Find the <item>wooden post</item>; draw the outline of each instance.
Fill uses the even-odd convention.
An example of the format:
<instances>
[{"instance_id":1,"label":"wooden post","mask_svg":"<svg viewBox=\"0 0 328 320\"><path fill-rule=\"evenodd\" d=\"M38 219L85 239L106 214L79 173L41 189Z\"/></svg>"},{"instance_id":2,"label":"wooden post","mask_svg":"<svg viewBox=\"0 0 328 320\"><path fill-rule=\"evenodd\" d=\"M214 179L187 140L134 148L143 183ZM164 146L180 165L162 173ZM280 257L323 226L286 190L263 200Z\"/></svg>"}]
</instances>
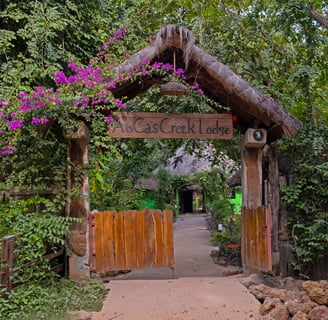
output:
<instances>
[{"instance_id":1,"label":"wooden post","mask_svg":"<svg viewBox=\"0 0 328 320\"><path fill-rule=\"evenodd\" d=\"M69 191L80 190L80 194L73 197L68 201L66 211L68 216L81 219L81 222L73 222L71 225L70 234L68 238L68 246L71 251L69 259L69 277L88 276L89 274L89 262L88 233L87 227L90 208L89 201L89 180L88 173L85 168L86 168L89 162L88 157L88 150L90 135L88 128L81 120L79 123L80 127L77 131L71 134L64 134L69 143L68 154L68 180L67 185ZM80 170L85 170L81 177Z\"/></svg>"},{"instance_id":2,"label":"wooden post","mask_svg":"<svg viewBox=\"0 0 328 320\"><path fill-rule=\"evenodd\" d=\"M262 159L263 153L261 148L247 148L245 147L242 153L242 203L244 207L251 209L255 209L262 205Z\"/></svg>"},{"instance_id":3,"label":"wooden post","mask_svg":"<svg viewBox=\"0 0 328 320\"><path fill-rule=\"evenodd\" d=\"M242 186L242 207L247 210L242 210L242 214L249 214L246 212L250 212L262 206L263 187L262 186L262 167L263 151L262 149L266 142L266 130L262 129L248 129L241 143L240 148L242 159L242 172L241 176ZM251 230L247 230L247 223L245 226L246 217L242 217L242 225L241 244L243 268L244 274L248 274L253 271L247 265L249 261L254 260L254 255L257 253L251 252L246 252L248 238ZM260 233L264 232L261 230L256 230L256 232ZM261 228L261 226L257 226L257 228Z\"/></svg>"},{"instance_id":4,"label":"wooden post","mask_svg":"<svg viewBox=\"0 0 328 320\"><path fill-rule=\"evenodd\" d=\"M262 129L248 129L241 143L242 167L242 173L241 177L242 183L242 205L250 209L255 209L262 205L262 163L263 153L262 148L266 142L266 130Z\"/></svg>"},{"instance_id":5,"label":"wooden post","mask_svg":"<svg viewBox=\"0 0 328 320\"><path fill-rule=\"evenodd\" d=\"M276 146L273 144L271 144L267 154L268 159L269 163L269 175L268 173L269 191L268 197L272 223L271 225L272 247L272 262L274 267L279 268L279 250L278 233L280 228L279 225L280 200L279 185L279 174L278 159L276 153Z\"/></svg>"},{"instance_id":6,"label":"wooden post","mask_svg":"<svg viewBox=\"0 0 328 320\"><path fill-rule=\"evenodd\" d=\"M279 275L284 277L291 276L295 276L291 262L294 258L293 254L292 249L289 244L290 244L290 238L288 230L286 223L287 209L285 204L280 201L279 218L279 229L278 233L279 253ZM279 186L287 186L287 180L286 176L279 176Z\"/></svg>"}]
</instances>

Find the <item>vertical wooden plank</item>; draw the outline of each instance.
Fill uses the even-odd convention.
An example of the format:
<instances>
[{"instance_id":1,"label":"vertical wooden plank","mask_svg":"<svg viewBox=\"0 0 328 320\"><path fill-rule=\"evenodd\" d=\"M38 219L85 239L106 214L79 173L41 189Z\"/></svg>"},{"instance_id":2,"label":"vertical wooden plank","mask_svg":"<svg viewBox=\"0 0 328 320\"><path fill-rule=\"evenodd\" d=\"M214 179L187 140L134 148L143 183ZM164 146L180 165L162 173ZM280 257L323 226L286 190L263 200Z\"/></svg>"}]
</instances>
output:
<instances>
[{"instance_id":1,"label":"vertical wooden plank","mask_svg":"<svg viewBox=\"0 0 328 320\"><path fill-rule=\"evenodd\" d=\"M257 228L256 222L256 217L255 210L253 209L248 209L247 211L248 227L250 231L249 233L248 246L249 250L249 254L248 259L250 267L255 268L256 268L257 252L257 246L258 246L256 234Z\"/></svg>"},{"instance_id":2,"label":"vertical wooden plank","mask_svg":"<svg viewBox=\"0 0 328 320\"><path fill-rule=\"evenodd\" d=\"M271 237L271 231L272 233L272 250L275 254L274 255L274 264L278 264L279 262L278 232L280 228L280 224L285 221L280 221L279 224L280 209L279 170L278 158L275 144L270 144L270 146L267 155L269 162L269 170L268 175L269 183L269 188L270 192L268 193L270 213L272 214L272 221L270 233L270 239Z\"/></svg>"},{"instance_id":3,"label":"vertical wooden plank","mask_svg":"<svg viewBox=\"0 0 328 320\"><path fill-rule=\"evenodd\" d=\"M124 217L123 212L119 212L114 215L114 236L115 258L115 262L116 270L125 270L127 269L125 263L125 256L124 235Z\"/></svg>"},{"instance_id":4,"label":"vertical wooden plank","mask_svg":"<svg viewBox=\"0 0 328 320\"><path fill-rule=\"evenodd\" d=\"M143 210L141 211L136 212L135 220L136 236L136 255L137 259L136 264L137 262L137 268L143 268L145 263L145 250L144 246L145 242L144 238L145 228L145 211Z\"/></svg>"},{"instance_id":5,"label":"vertical wooden plank","mask_svg":"<svg viewBox=\"0 0 328 320\"><path fill-rule=\"evenodd\" d=\"M244 148L242 152L242 169L243 205L249 208L255 209L262 204L262 162L263 150L256 148Z\"/></svg>"},{"instance_id":6,"label":"vertical wooden plank","mask_svg":"<svg viewBox=\"0 0 328 320\"><path fill-rule=\"evenodd\" d=\"M152 215L152 210L150 209L145 209L144 214L144 267L147 268L152 268L154 263L155 255L155 240L154 227L154 223Z\"/></svg>"},{"instance_id":7,"label":"vertical wooden plank","mask_svg":"<svg viewBox=\"0 0 328 320\"><path fill-rule=\"evenodd\" d=\"M13 273L14 249L14 237L13 237L9 240L8 245L8 281L7 290L10 291L13 289L13 282L12 277Z\"/></svg>"},{"instance_id":8,"label":"vertical wooden plank","mask_svg":"<svg viewBox=\"0 0 328 320\"><path fill-rule=\"evenodd\" d=\"M246 246L246 259L247 263L246 266L251 266L251 254L250 245L252 233L252 226L250 222L251 221L250 210L248 209L245 210L246 227L247 231Z\"/></svg>"},{"instance_id":9,"label":"vertical wooden plank","mask_svg":"<svg viewBox=\"0 0 328 320\"><path fill-rule=\"evenodd\" d=\"M2 277L2 284L8 293L9 291L9 279L10 275L9 264L9 250L8 246L9 240L6 238L3 239L2 248L2 258L3 268L2 270L4 273Z\"/></svg>"},{"instance_id":10,"label":"vertical wooden plank","mask_svg":"<svg viewBox=\"0 0 328 320\"><path fill-rule=\"evenodd\" d=\"M94 231L94 214L91 213L88 219L89 231L89 259L90 271L95 271L95 256Z\"/></svg>"},{"instance_id":11,"label":"vertical wooden plank","mask_svg":"<svg viewBox=\"0 0 328 320\"><path fill-rule=\"evenodd\" d=\"M133 210L123 211L124 219L123 218L124 226L124 232L125 254L125 268L128 269L135 269L137 266L136 242L136 227L135 223L136 211Z\"/></svg>"},{"instance_id":12,"label":"vertical wooden plank","mask_svg":"<svg viewBox=\"0 0 328 320\"><path fill-rule=\"evenodd\" d=\"M99 272L105 272L104 263L104 251L103 242L104 244L103 237L103 214L101 212L94 214L94 223L95 243L95 247L96 259L95 257L96 265L96 271Z\"/></svg>"},{"instance_id":13,"label":"vertical wooden plank","mask_svg":"<svg viewBox=\"0 0 328 320\"><path fill-rule=\"evenodd\" d=\"M173 212L170 210L164 210L163 213L163 225L164 247L164 255L165 253L164 261L164 265L171 267L175 266L174 265L174 238L173 217Z\"/></svg>"},{"instance_id":14,"label":"vertical wooden plank","mask_svg":"<svg viewBox=\"0 0 328 320\"><path fill-rule=\"evenodd\" d=\"M265 214L266 232L266 240L267 248L266 246L267 252L267 269L268 271L272 271L272 255L271 236L271 218L270 211L267 207L265 210Z\"/></svg>"},{"instance_id":15,"label":"vertical wooden plank","mask_svg":"<svg viewBox=\"0 0 328 320\"><path fill-rule=\"evenodd\" d=\"M245 266L247 265L246 256L246 232L247 228L245 215L246 213L246 208L243 206L242 205L241 212L241 254L242 264L245 270Z\"/></svg>"},{"instance_id":16,"label":"vertical wooden plank","mask_svg":"<svg viewBox=\"0 0 328 320\"><path fill-rule=\"evenodd\" d=\"M251 266L254 268L260 269L259 266L260 257L259 256L259 248L260 244L259 242L261 239L258 234L262 232L262 230L259 230L258 221L256 211L257 213L256 209L253 208L251 211L251 215L252 221L251 219L252 231L252 235L251 240L252 246L250 247L252 251L251 252Z\"/></svg>"},{"instance_id":17,"label":"vertical wooden plank","mask_svg":"<svg viewBox=\"0 0 328 320\"><path fill-rule=\"evenodd\" d=\"M154 210L152 214L153 219L154 223L155 244L155 254L154 267L162 267L164 264L164 252L163 231L163 213L159 210Z\"/></svg>"},{"instance_id":18,"label":"vertical wooden plank","mask_svg":"<svg viewBox=\"0 0 328 320\"><path fill-rule=\"evenodd\" d=\"M264 255L263 248L264 250L263 241L263 227L262 212L261 208L263 207L259 207L254 210L255 220L256 220L255 225L256 225L254 237L255 236L257 249L255 255L256 253L256 261L255 265L257 266L259 270L262 270L263 266L263 261Z\"/></svg>"},{"instance_id":19,"label":"vertical wooden plank","mask_svg":"<svg viewBox=\"0 0 328 320\"><path fill-rule=\"evenodd\" d=\"M248 260L249 254L249 234L250 232L248 224L248 211L246 207L245 206L243 212L244 222L244 236L245 234L244 243L244 265L245 267L249 266L249 258Z\"/></svg>"},{"instance_id":20,"label":"vertical wooden plank","mask_svg":"<svg viewBox=\"0 0 328 320\"><path fill-rule=\"evenodd\" d=\"M268 271L272 269L271 265L272 266L270 258L271 253L269 249L270 249L270 232L268 229L268 223L267 218L269 214L264 206L261 206L255 209L243 208L242 210L243 236L242 243L244 247L243 252L244 257L243 264L246 267L253 268L257 270Z\"/></svg>"},{"instance_id":21,"label":"vertical wooden plank","mask_svg":"<svg viewBox=\"0 0 328 320\"><path fill-rule=\"evenodd\" d=\"M261 224L262 242L263 247L262 250L262 270L266 270L268 271L268 250L267 243L268 245L267 238L267 228L266 209L263 205L261 208Z\"/></svg>"},{"instance_id":22,"label":"vertical wooden plank","mask_svg":"<svg viewBox=\"0 0 328 320\"><path fill-rule=\"evenodd\" d=\"M5 239L2 239L1 242L2 242L1 251L0 269L0 271L2 274L0 275L1 283L0 282L1 287L7 288L6 287L6 263L7 265L6 254L5 247L6 243Z\"/></svg>"},{"instance_id":23,"label":"vertical wooden plank","mask_svg":"<svg viewBox=\"0 0 328 320\"><path fill-rule=\"evenodd\" d=\"M262 270L268 271L268 261L267 240L267 231L266 214L266 210L264 206L260 206L262 207L257 208L258 228L257 235L258 233L259 240L259 244L258 255L260 259L259 264L259 269Z\"/></svg>"},{"instance_id":24,"label":"vertical wooden plank","mask_svg":"<svg viewBox=\"0 0 328 320\"><path fill-rule=\"evenodd\" d=\"M117 269L116 268L115 264L114 245L114 239L113 228L114 216L115 212L111 211L104 211L106 212L102 212L103 216L103 239L104 261L104 267L105 271L109 271Z\"/></svg>"},{"instance_id":25,"label":"vertical wooden plank","mask_svg":"<svg viewBox=\"0 0 328 320\"><path fill-rule=\"evenodd\" d=\"M292 269L291 263L293 255L292 250L287 244L289 240L287 228L286 224L287 208L286 204L285 204L280 201L280 209L278 213L279 215L279 222L278 229L280 229L279 240L279 251L278 249L279 257L279 272L283 277L292 276L292 272L293 268ZM279 176L278 186L287 186L287 178L284 176ZM272 262L273 266L275 263L274 254L274 246L272 243L272 249L273 253ZM273 210L271 203L270 204L270 210ZM272 218L275 212L271 212ZM271 222L274 224L274 221ZM271 187L271 181L270 184ZM274 226L271 227L274 228Z\"/></svg>"}]
</instances>

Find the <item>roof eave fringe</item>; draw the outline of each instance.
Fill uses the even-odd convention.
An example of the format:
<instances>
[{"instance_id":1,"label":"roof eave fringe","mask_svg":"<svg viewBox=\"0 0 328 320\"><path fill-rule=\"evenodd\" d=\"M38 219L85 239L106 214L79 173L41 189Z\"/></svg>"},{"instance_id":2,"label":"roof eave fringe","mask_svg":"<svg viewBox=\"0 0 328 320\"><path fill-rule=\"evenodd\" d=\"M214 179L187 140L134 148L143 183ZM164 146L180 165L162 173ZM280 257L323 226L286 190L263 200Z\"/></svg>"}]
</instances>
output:
<instances>
[{"instance_id":1,"label":"roof eave fringe","mask_svg":"<svg viewBox=\"0 0 328 320\"><path fill-rule=\"evenodd\" d=\"M183 50L184 56L183 55L185 66L187 70L190 59L191 50L194 45L195 41L192 32L180 26L170 24L166 26L161 28L159 32L157 33L156 38L154 45L156 49L156 55L159 55L162 51L171 46L174 46ZM177 42L177 38L179 39Z\"/></svg>"}]
</instances>

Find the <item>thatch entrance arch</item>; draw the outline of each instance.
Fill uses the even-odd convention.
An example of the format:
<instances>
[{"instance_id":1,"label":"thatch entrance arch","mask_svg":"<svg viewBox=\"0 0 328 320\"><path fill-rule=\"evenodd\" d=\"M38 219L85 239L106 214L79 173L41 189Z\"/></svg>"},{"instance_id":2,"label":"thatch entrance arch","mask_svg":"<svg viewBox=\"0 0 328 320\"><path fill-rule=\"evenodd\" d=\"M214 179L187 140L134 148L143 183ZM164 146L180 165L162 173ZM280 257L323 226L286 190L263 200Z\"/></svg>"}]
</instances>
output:
<instances>
[{"instance_id":1,"label":"thatch entrance arch","mask_svg":"<svg viewBox=\"0 0 328 320\"><path fill-rule=\"evenodd\" d=\"M272 239L272 260L274 265L279 264L278 238L279 194L277 158L275 153L274 142L283 137L291 137L296 134L302 125L300 121L286 112L283 107L278 104L270 97L266 96L243 79L231 69L196 45L192 33L188 30L182 27L174 25L163 26L157 34L156 41L151 45L141 50L132 56L124 63L115 70L118 74L128 72L139 67L143 61L169 63L185 70L186 81L190 83L197 81L206 96L226 107L230 108L231 112L238 117L238 121L234 123L234 128L245 135L240 145L241 156L243 161L242 172L243 204L244 208L254 210L263 205L262 165L263 145L268 145L269 173L267 205L272 223L269 231ZM112 91L116 98L122 98L131 99L148 89L163 79L146 78L121 81ZM72 273L83 273L81 265L86 265L88 247L87 242L87 229L80 230L79 237L71 240L75 248L72 257L71 269ZM89 209L85 199L77 199L70 209L72 212L77 211L87 218ZM85 160L85 150L80 150L81 157L80 164ZM259 141L255 140L258 130L264 135ZM247 255L252 253L244 252L243 260L247 262ZM86 250L78 250L86 244ZM84 193L87 187L83 185ZM73 207L80 207L80 211ZM263 230L256 230L256 232L263 232ZM245 270L249 267L245 264ZM71 154L75 153L72 148ZM245 229L244 234L248 234Z\"/></svg>"}]
</instances>

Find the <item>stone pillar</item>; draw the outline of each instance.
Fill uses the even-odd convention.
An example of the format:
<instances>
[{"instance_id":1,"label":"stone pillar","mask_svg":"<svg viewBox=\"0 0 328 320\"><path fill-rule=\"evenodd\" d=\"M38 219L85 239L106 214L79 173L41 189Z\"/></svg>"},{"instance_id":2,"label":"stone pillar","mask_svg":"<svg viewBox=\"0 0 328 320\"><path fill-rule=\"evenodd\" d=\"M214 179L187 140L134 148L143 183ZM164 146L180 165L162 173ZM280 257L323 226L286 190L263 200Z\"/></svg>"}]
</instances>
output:
<instances>
[{"instance_id":1,"label":"stone pillar","mask_svg":"<svg viewBox=\"0 0 328 320\"><path fill-rule=\"evenodd\" d=\"M70 234L68 238L68 246L70 250L69 257L69 277L89 276L89 256L88 233L88 219L90 210L89 199L89 180L88 173L86 169L89 163L89 156L88 151L90 136L89 130L83 121L79 121L80 128L72 134L64 134L66 139L68 140L68 163L67 186L69 192L78 192L68 201L66 210L67 216L81 219L81 221L71 223Z\"/></svg>"}]
</instances>

